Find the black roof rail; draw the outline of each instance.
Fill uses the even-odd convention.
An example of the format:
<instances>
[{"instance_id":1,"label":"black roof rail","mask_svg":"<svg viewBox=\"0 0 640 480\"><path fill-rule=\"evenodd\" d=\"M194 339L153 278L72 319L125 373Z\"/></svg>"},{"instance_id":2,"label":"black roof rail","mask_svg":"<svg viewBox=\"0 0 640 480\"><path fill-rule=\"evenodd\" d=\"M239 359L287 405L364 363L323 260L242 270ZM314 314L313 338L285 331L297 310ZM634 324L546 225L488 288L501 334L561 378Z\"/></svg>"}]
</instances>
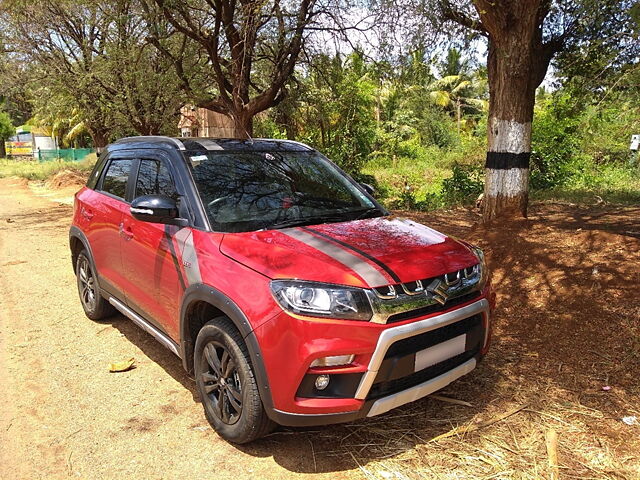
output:
<instances>
[{"instance_id":1,"label":"black roof rail","mask_svg":"<svg viewBox=\"0 0 640 480\"><path fill-rule=\"evenodd\" d=\"M164 143L171 143L180 150L185 150L184 144L178 139L173 137L165 136L133 136L129 137L126 137L119 139L112 144L137 143Z\"/></svg>"}]
</instances>

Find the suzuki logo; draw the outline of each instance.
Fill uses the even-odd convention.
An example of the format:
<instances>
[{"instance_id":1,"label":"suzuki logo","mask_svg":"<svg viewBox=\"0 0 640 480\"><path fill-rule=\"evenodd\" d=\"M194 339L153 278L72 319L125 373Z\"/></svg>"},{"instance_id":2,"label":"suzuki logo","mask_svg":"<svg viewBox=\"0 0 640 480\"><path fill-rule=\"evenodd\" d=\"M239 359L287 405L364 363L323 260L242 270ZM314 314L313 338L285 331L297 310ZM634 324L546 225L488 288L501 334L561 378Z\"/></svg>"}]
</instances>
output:
<instances>
[{"instance_id":1,"label":"suzuki logo","mask_svg":"<svg viewBox=\"0 0 640 480\"><path fill-rule=\"evenodd\" d=\"M432 294L432 298L442 305L444 305L449 298L448 289L449 288L447 284L439 279L434 279L434 281L427 287L426 291Z\"/></svg>"}]
</instances>

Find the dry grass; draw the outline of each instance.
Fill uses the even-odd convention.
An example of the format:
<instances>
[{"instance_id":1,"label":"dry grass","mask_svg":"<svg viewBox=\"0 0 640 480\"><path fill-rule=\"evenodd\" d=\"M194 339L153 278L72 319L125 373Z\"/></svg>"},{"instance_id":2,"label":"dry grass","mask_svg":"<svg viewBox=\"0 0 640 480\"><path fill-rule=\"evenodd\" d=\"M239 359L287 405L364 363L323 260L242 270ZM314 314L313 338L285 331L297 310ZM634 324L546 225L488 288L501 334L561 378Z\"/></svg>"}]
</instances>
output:
<instances>
[{"instance_id":1,"label":"dry grass","mask_svg":"<svg viewBox=\"0 0 640 480\"><path fill-rule=\"evenodd\" d=\"M355 464L366 479L487 479L550 480L555 477L544 438L550 430L557 432L558 479L640 479L640 426L622 423L623 415L640 415L640 388L637 374L640 370L640 297L637 290L640 280L639 209L608 207L594 211L564 206L537 205L530 220L518 225L502 226L491 233L474 224L477 214L463 210L418 215L418 220L481 244L489 255L499 300L491 352L477 370L443 390L443 395L472 403L472 408L427 398L375 418L340 427L310 431L316 458L330 457L328 464Z\"/></svg>"}]
</instances>

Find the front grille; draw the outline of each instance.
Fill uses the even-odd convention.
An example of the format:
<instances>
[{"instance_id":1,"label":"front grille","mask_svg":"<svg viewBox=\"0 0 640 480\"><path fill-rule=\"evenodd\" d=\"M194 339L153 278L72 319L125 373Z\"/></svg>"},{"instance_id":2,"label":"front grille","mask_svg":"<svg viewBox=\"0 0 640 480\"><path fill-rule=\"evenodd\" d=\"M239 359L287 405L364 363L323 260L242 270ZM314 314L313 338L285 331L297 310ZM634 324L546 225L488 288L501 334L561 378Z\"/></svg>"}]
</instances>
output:
<instances>
[{"instance_id":1,"label":"front grille","mask_svg":"<svg viewBox=\"0 0 640 480\"><path fill-rule=\"evenodd\" d=\"M385 359L397 356L403 356L408 354L415 353L463 334L468 333L477 328L481 328L482 320L482 314L478 314L443 327L397 341L390 346L385 355Z\"/></svg>"},{"instance_id":2,"label":"front grille","mask_svg":"<svg viewBox=\"0 0 640 480\"><path fill-rule=\"evenodd\" d=\"M367 396L367 400L373 400L400 392L427 381L440 375L458 366L472 358L478 353L479 347L475 349L468 351L432 366L404 377L393 380L378 383L373 385Z\"/></svg>"},{"instance_id":3,"label":"front grille","mask_svg":"<svg viewBox=\"0 0 640 480\"><path fill-rule=\"evenodd\" d=\"M391 315L387 320L387 324L399 322L417 317L439 312L449 309L453 307L472 300L480 296L480 292L477 291L449 299L444 305L438 303L415 309Z\"/></svg>"}]
</instances>

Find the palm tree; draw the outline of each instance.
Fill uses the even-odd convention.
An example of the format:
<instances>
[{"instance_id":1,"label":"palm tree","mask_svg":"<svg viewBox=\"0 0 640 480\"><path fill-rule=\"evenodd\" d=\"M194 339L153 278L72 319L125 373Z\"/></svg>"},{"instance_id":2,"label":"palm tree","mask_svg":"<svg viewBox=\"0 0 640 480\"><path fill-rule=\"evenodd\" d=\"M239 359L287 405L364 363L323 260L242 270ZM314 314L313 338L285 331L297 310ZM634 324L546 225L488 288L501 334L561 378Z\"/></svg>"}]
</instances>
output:
<instances>
[{"instance_id":1,"label":"palm tree","mask_svg":"<svg viewBox=\"0 0 640 480\"><path fill-rule=\"evenodd\" d=\"M462 110L466 108L477 111L485 111L488 107L488 103L485 99L479 98L478 93L486 89L486 81L477 77L470 78L463 74L456 75L448 75L433 82L427 87L431 101L435 104L450 111L454 112L457 120L458 133L460 133L462 114Z\"/></svg>"}]
</instances>

